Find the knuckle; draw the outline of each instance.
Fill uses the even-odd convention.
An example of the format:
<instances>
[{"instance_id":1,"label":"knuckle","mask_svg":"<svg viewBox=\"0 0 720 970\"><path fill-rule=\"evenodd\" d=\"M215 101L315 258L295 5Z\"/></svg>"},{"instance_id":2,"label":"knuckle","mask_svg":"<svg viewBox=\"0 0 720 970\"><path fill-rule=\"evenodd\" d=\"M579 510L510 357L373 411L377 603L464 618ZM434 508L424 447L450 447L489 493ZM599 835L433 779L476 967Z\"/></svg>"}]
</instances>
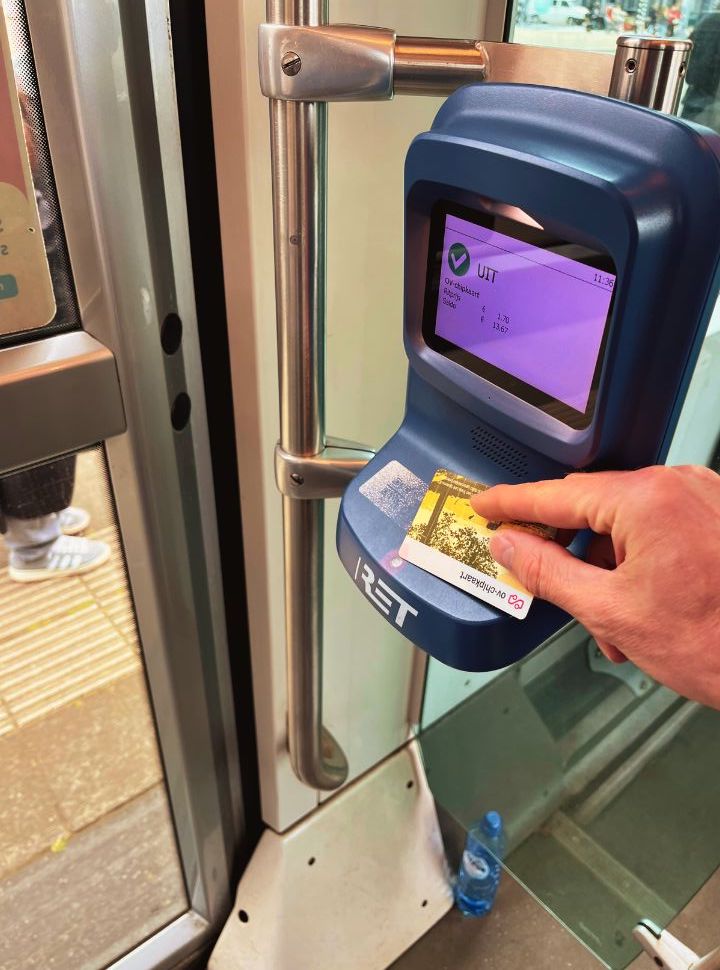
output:
<instances>
[{"instance_id":1,"label":"knuckle","mask_svg":"<svg viewBox=\"0 0 720 970\"><path fill-rule=\"evenodd\" d=\"M645 480L645 481L654 479L665 470L665 466L655 465L649 465L627 473L637 479Z\"/></svg>"},{"instance_id":2,"label":"knuckle","mask_svg":"<svg viewBox=\"0 0 720 970\"><path fill-rule=\"evenodd\" d=\"M588 473L583 471L575 471L568 474L563 478L563 482L567 483L572 486L579 484L585 484L588 477Z\"/></svg>"},{"instance_id":3,"label":"knuckle","mask_svg":"<svg viewBox=\"0 0 720 970\"><path fill-rule=\"evenodd\" d=\"M649 466L632 473L634 478L642 484L644 491L651 492L661 490L666 486L667 480L667 468L663 466Z\"/></svg>"},{"instance_id":4,"label":"knuckle","mask_svg":"<svg viewBox=\"0 0 720 970\"><path fill-rule=\"evenodd\" d=\"M641 501L646 511L654 514L675 508L679 498L684 490L684 482L683 475L678 473L677 469L664 466L654 466L640 470L637 474L642 487L636 498Z\"/></svg>"},{"instance_id":5,"label":"knuckle","mask_svg":"<svg viewBox=\"0 0 720 970\"><path fill-rule=\"evenodd\" d=\"M683 465L681 466L676 466L674 470L682 475L683 478L688 480L717 483L719 476L715 470L703 465Z\"/></svg>"}]
</instances>

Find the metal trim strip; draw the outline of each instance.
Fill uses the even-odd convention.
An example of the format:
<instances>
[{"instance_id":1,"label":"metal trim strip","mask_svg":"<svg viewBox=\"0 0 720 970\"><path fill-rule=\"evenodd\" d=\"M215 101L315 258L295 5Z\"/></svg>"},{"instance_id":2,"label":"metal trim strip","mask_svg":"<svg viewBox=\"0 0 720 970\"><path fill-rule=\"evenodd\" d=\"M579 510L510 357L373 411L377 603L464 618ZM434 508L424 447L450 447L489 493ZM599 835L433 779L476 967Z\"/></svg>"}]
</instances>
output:
<instances>
[{"instance_id":1,"label":"metal trim strip","mask_svg":"<svg viewBox=\"0 0 720 970\"><path fill-rule=\"evenodd\" d=\"M0 410L7 418L0 423L0 473L4 473L93 445L105 439L122 433L127 428L117 371L112 353L92 336L83 332L70 332L27 344L0 350Z\"/></svg>"}]
</instances>

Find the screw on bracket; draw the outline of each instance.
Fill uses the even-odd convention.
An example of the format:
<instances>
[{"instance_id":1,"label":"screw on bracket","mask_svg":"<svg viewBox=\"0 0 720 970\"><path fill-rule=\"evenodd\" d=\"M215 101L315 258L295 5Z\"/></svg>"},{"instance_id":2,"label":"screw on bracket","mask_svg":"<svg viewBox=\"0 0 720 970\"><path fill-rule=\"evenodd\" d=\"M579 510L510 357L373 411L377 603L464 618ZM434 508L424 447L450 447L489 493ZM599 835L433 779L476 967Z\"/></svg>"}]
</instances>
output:
<instances>
[{"instance_id":1,"label":"screw on bracket","mask_svg":"<svg viewBox=\"0 0 720 970\"><path fill-rule=\"evenodd\" d=\"M302 63L300 56L296 53L288 50L283 56L281 62L281 67L284 74L288 76L295 76L301 71Z\"/></svg>"},{"instance_id":2,"label":"screw on bracket","mask_svg":"<svg viewBox=\"0 0 720 970\"><path fill-rule=\"evenodd\" d=\"M304 477L298 473L295 472L290 474L290 479L293 485L300 486L304 484Z\"/></svg>"}]
</instances>

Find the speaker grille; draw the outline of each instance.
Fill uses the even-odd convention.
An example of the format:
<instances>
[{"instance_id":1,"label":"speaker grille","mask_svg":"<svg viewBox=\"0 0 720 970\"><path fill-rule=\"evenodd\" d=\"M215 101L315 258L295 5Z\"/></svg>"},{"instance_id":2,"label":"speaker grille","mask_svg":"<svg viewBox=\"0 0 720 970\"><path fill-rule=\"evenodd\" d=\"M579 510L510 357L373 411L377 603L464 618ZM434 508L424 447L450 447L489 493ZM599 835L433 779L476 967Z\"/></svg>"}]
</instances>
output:
<instances>
[{"instance_id":1,"label":"speaker grille","mask_svg":"<svg viewBox=\"0 0 720 970\"><path fill-rule=\"evenodd\" d=\"M527 478L528 469L528 459L526 454L508 443L483 426L478 426L471 431L472 445L473 449L479 452L515 477L521 479Z\"/></svg>"}]
</instances>

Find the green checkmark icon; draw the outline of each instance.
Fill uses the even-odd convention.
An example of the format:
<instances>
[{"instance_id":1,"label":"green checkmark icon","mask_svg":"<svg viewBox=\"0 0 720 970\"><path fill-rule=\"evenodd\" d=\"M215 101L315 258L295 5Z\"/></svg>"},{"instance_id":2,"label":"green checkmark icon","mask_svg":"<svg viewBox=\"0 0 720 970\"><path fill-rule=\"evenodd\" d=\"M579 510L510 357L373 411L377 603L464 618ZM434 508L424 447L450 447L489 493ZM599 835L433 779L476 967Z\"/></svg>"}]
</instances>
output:
<instances>
[{"instance_id":1,"label":"green checkmark icon","mask_svg":"<svg viewBox=\"0 0 720 970\"><path fill-rule=\"evenodd\" d=\"M468 271L470 267L470 256L466 247L461 243L455 243L449 247L448 256L448 263L452 272L457 276L464 276Z\"/></svg>"}]
</instances>

